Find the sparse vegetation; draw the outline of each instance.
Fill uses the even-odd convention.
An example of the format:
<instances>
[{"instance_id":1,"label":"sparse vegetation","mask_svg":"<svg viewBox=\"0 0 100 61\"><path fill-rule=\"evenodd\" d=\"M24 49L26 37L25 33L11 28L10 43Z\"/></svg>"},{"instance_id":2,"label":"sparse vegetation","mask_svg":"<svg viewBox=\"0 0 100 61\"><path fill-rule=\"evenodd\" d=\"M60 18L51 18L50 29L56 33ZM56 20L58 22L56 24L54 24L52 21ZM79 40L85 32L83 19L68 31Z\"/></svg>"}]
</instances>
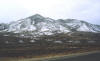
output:
<instances>
[{"instance_id":1,"label":"sparse vegetation","mask_svg":"<svg viewBox=\"0 0 100 61\"><path fill-rule=\"evenodd\" d=\"M81 32L75 32L71 34L69 33L66 34L62 33L50 35L44 35L37 37L30 37L28 38L15 36L15 35L19 35L20 34L6 33L1 33L0 36L0 57L17 57L22 56L27 57L40 56L47 55L51 54L50 55L54 54L54 55L62 53L66 54L71 53L81 52L93 50L97 50L95 49L99 50L100 44L100 43L99 39L100 35L99 33L95 33ZM92 43L88 43L88 41L96 41ZM55 41L59 41L62 43L55 43ZM31 42L29 41L34 40L34 42Z\"/></svg>"}]
</instances>

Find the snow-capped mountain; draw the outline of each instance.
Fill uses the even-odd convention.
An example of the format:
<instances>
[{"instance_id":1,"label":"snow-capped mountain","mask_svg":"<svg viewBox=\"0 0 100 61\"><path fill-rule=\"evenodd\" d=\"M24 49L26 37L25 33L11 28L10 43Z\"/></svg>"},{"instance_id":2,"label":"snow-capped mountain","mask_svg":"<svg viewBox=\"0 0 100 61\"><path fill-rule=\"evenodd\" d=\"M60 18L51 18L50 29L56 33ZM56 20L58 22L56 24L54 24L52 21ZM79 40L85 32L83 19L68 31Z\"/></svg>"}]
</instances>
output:
<instances>
[{"instance_id":1,"label":"snow-capped mountain","mask_svg":"<svg viewBox=\"0 0 100 61\"><path fill-rule=\"evenodd\" d=\"M5 31L9 32L20 33L28 33L34 35L35 34L44 35L42 34L50 35L54 33L59 33L64 32L62 33L73 32L78 31L93 32L100 32L100 25L97 25L91 24L87 22L79 20L73 19L67 19L63 20L65 19L61 19L55 20L50 18L46 18L38 14L31 16L24 19L23 19L9 23L9 27L4 29L6 30ZM0 30L2 27L3 26L0 26Z\"/></svg>"}]
</instances>

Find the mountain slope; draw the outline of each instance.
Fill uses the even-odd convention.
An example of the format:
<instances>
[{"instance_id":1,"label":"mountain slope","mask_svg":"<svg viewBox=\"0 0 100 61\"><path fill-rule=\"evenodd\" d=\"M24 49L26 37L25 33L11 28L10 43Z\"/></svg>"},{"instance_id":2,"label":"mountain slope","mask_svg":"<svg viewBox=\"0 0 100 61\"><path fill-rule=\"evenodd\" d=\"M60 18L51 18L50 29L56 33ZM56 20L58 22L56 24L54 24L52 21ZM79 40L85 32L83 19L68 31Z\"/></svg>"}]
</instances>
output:
<instances>
[{"instance_id":1,"label":"mountain slope","mask_svg":"<svg viewBox=\"0 0 100 61\"><path fill-rule=\"evenodd\" d=\"M68 19L64 20L60 19L61 20L58 20L60 24L67 28L71 31L73 32L74 31L79 31L92 32L100 32L100 25L91 24L87 22L79 20L73 19Z\"/></svg>"},{"instance_id":2,"label":"mountain slope","mask_svg":"<svg viewBox=\"0 0 100 61\"><path fill-rule=\"evenodd\" d=\"M0 31L8 28L8 24L1 23L0 26Z\"/></svg>"},{"instance_id":3,"label":"mountain slope","mask_svg":"<svg viewBox=\"0 0 100 61\"><path fill-rule=\"evenodd\" d=\"M5 28L5 31L9 32L18 33L22 33L27 34L25 33L35 35L35 34L42 35L50 35L56 33L63 33L61 32L65 33L79 31L92 32L96 32L96 33L100 32L100 25L97 25L91 24L87 22L79 20L73 19L67 19L63 20L65 19L61 19L55 20L50 18L46 18L38 14L31 16L24 19L23 19L16 21L10 23L8 28ZM3 28L2 30L4 30Z\"/></svg>"}]
</instances>

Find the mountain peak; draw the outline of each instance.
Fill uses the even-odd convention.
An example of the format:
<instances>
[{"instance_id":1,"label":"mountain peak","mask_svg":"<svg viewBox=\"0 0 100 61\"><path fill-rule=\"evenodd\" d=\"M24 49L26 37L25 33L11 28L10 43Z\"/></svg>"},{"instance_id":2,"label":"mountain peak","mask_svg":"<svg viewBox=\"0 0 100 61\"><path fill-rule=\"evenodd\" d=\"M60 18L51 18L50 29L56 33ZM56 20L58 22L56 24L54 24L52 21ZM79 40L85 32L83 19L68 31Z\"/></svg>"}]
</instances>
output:
<instances>
[{"instance_id":1,"label":"mountain peak","mask_svg":"<svg viewBox=\"0 0 100 61\"><path fill-rule=\"evenodd\" d=\"M33 16L42 16L40 14L36 14Z\"/></svg>"},{"instance_id":2,"label":"mountain peak","mask_svg":"<svg viewBox=\"0 0 100 61\"><path fill-rule=\"evenodd\" d=\"M35 15L30 16L30 18L45 18L39 14L35 14Z\"/></svg>"}]
</instances>

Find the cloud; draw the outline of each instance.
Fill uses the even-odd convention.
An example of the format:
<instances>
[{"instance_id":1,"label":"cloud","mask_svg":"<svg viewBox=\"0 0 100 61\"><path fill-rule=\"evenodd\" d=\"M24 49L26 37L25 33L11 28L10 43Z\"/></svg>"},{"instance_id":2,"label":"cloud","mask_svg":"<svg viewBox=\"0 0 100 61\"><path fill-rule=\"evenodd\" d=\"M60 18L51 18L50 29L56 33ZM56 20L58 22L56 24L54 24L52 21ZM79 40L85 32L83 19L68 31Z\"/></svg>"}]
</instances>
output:
<instances>
[{"instance_id":1,"label":"cloud","mask_svg":"<svg viewBox=\"0 0 100 61\"><path fill-rule=\"evenodd\" d=\"M38 13L46 17L50 17L54 19L64 18L64 19L68 18L72 18L77 19L84 20L88 22L96 24L100 24L100 20L99 22L100 16L99 18L100 14L99 15L100 7L100 1L98 0L0 0L0 22L8 22L24 18L34 14Z\"/></svg>"},{"instance_id":2,"label":"cloud","mask_svg":"<svg viewBox=\"0 0 100 61\"><path fill-rule=\"evenodd\" d=\"M100 8L100 2L99 4L100 1L95 1L93 0L89 1L91 0L87 1L89 0L85 1L84 0L84 4L81 4L75 8L73 10L74 13L70 14L73 16L75 17L73 18L81 19L87 21L91 23L98 24L100 24L100 19L99 21L100 17L99 18L100 14L99 15ZM85 3L86 2L88 3Z\"/></svg>"}]
</instances>

